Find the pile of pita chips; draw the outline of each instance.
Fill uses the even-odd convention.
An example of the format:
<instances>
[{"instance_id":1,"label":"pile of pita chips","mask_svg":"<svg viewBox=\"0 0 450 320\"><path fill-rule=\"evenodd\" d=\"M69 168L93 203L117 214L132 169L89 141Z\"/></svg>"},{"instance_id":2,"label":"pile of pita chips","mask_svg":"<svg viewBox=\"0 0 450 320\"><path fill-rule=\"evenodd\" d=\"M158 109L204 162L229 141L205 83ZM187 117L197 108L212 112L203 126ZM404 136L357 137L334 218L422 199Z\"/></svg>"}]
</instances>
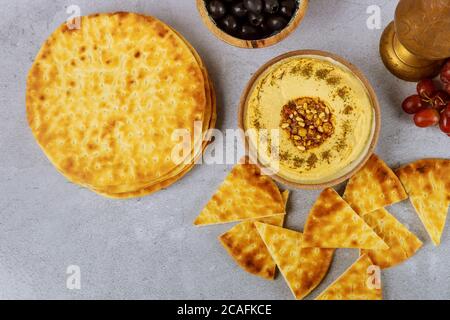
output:
<instances>
[{"instance_id":1,"label":"pile of pita chips","mask_svg":"<svg viewBox=\"0 0 450 320\"><path fill-rule=\"evenodd\" d=\"M241 222L225 233L220 236L219 240L232 258L242 269L250 273L268 280L273 280L275 276L276 266L275 262L267 249L256 228L253 220ZM283 226L285 215L279 215L256 220L264 223L280 227ZM286 205L290 191L284 191L282 195Z\"/></svg>"},{"instance_id":2,"label":"pile of pita chips","mask_svg":"<svg viewBox=\"0 0 450 320\"><path fill-rule=\"evenodd\" d=\"M255 225L261 237L280 270L283 276L296 299L302 299L318 286L327 273L332 261L334 249L306 248L302 248L301 244L303 237L301 233L272 225L256 222Z\"/></svg>"},{"instance_id":3,"label":"pile of pita chips","mask_svg":"<svg viewBox=\"0 0 450 320\"><path fill-rule=\"evenodd\" d=\"M439 243L444 227L450 201L450 180L447 174L450 170L450 160L422 160L403 167L395 173L377 156L373 155L365 166L349 181L343 197L330 188L323 190L310 212L303 233L283 228L288 192L281 193L271 178L262 175L257 166L248 164L237 165L195 221L196 225L216 224L237 221L241 222L219 237L220 242L241 268L248 272L266 279L273 279L277 265L296 299L303 299L319 285L329 271L335 248L356 248L360 250L360 258L316 299L321 300L378 300L382 298L380 270L398 265L413 256L423 245L421 241L384 208L410 197L414 206L435 244Z\"/></svg>"},{"instance_id":4,"label":"pile of pita chips","mask_svg":"<svg viewBox=\"0 0 450 320\"><path fill-rule=\"evenodd\" d=\"M382 293L380 277L376 266L374 266L368 255L362 255L359 259L332 284L315 299L318 300L382 300Z\"/></svg>"},{"instance_id":5,"label":"pile of pita chips","mask_svg":"<svg viewBox=\"0 0 450 320\"><path fill-rule=\"evenodd\" d=\"M365 166L349 180L343 199L332 189L324 190L311 211L306 223L302 246L307 247L334 248L360 248L361 259L329 288L319 299L376 299L381 298L381 292L364 293L366 287L348 284L352 291L346 291L345 281L349 282L349 275L357 271L364 276L359 265L364 262L368 266L375 266L381 269L392 267L405 261L414 255L422 246L422 242L387 211L385 207L404 200L408 197L402 183L392 170L377 156L373 155ZM441 199L447 199L446 210L448 209L449 198L447 193L441 191ZM361 290L360 294L354 290ZM441 168L445 166L441 163Z\"/></svg>"},{"instance_id":6,"label":"pile of pita chips","mask_svg":"<svg viewBox=\"0 0 450 320\"><path fill-rule=\"evenodd\" d=\"M412 233L383 208L404 200L408 197L397 175L387 166L385 162L376 155L372 155L366 165L349 180L344 194L344 198L349 204L374 231L379 236L387 243L390 249L362 249L361 253L369 256L375 264L379 266L383 269L395 266L413 256L422 246L422 242Z\"/></svg>"},{"instance_id":7,"label":"pile of pita chips","mask_svg":"<svg viewBox=\"0 0 450 320\"><path fill-rule=\"evenodd\" d=\"M389 248L388 246L340 196L333 189L329 188L323 191L310 212L306 222L303 238L303 247L336 248L351 248L383 250Z\"/></svg>"},{"instance_id":8,"label":"pile of pita chips","mask_svg":"<svg viewBox=\"0 0 450 320\"><path fill-rule=\"evenodd\" d=\"M254 165L245 163L236 165L193 224L200 225L216 224L239 221L241 222L219 237L219 240L229 254L242 269L252 274L268 280L274 279L277 265L297 299L302 299L318 286L328 271L333 257L334 249L307 248L301 248L302 234L297 232L282 228L285 216L288 191L281 193L275 183L268 177L262 175L260 169Z\"/></svg>"},{"instance_id":9,"label":"pile of pita chips","mask_svg":"<svg viewBox=\"0 0 450 320\"><path fill-rule=\"evenodd\" d=\"M335 190L328 188L323 191L320 195L310 212L306 222L303 238L301 245L304 249L311 247L316 247L310 250L324 250L319 248L354 248L376 250L388 250L389 247L383 239L351 208L349 204L338 195ZM376 287L372 285L373 279L377 279L377 285L380 281L380 268L371 261L370 257L366 254L362 254L361 258L356 262L327 289L316 299L321 300L377 300L382 299L381 287ZM378 273L375 276L369 273L374 271Z\"/></svg>"},{"instance_id":10,"label":"pile of pita chips","mask_svg":"<svg viewBox=\"0 0 450 320\"><path fill-rule=\"evenodd\" d=\"M368 161L363 168L359 171L349 180L343 197L355 211L359 214L370 212L383 208L404 200L408 197L400 181L393 171L388 167L384 161L374 154Z\"/></svg>"},{"instance_id":11,"label":"pile of pita chips","mask_svg":"<svg viewBox=\"0 0 450 320\"><path fill-rule=\"evenodd\" d=\"M450 160L438 159L424 159L407 165L401 168L396 172L407 191L410 197L411 202L435 245L439 245L444 229L450 203Z\"/></svg>"},{"instance_id":12,"label":"pile of pita chips","mask_svg":"<svg viewBox=\"0 0 450 320\"><path fill-rule=\"evenodd\" d=\"M195 225L209 225L256 219L277 215L284 215L285 211L283 198L280 191L277 186L271 178L261 174L261 170L257 165L248 163L246 159L244 163L236 165L194 222Z\"/></svg>"}]
</instances>

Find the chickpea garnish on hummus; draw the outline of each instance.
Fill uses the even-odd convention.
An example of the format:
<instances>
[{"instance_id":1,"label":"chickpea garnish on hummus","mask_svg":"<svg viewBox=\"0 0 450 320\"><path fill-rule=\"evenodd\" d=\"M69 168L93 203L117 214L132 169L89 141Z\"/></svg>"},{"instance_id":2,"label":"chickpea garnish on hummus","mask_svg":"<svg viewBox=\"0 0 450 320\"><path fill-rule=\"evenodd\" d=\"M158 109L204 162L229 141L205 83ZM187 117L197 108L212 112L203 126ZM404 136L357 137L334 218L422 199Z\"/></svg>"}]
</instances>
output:
<instances>
[{"instance_id":1,"label":"chickpea garnish on hummus","mask_svg":"<svg viewBox=\"0 0 450 320\"><path fill-rule=\"evenodd\" d=\"M294 100L283 106L281 114L281 128L288 133L291 140L300 151L304 151L312 149L321 145L334 134L334 120L329 107L321 100L318 98L305 97Z\"/></svg>"}]
</instances>

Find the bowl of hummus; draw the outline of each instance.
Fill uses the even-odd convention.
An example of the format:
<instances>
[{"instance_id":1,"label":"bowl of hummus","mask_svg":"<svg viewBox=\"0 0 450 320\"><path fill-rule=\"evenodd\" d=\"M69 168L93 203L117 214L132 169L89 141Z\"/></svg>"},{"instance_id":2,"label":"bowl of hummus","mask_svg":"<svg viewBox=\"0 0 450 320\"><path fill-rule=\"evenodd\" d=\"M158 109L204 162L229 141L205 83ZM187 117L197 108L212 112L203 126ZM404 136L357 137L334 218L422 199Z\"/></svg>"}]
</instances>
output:
<instances>
[{"instance_id":1,"label":"bowl of hummus","mask_svg":"<svg viewBox=\"0 0 450 320\"><path fill-rule=\"evenodd\" d=\"M241 97L238 122L244 137L246 150L251 160L258 164L264 171L278 181L293 187L305 189L319 189L336 185L349 178L364 165L374 151L380 131L380 106L374 90L363 74L353 65L335 54L313 50L303 50L286 53L273 59L261 67L250 80Z\"/></svg>"}]
</instances>

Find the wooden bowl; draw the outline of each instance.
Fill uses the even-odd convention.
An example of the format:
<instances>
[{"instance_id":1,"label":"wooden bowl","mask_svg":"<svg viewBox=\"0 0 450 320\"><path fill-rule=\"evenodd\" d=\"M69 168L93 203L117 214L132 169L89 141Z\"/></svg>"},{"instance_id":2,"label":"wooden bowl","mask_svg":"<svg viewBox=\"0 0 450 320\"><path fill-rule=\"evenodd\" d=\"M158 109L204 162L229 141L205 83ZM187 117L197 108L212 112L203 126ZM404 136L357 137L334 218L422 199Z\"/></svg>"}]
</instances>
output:
<instances>
[{"instance_id":1,"label":"wooden bowl","mask_svg":"<svg viewBox=\"0 0 450 320\"><path fill-rule=\"evenodd\" d=\"M246 151L252 161L267 172L271 173L272 177L278 182L291 187L301 189L322 189L338 185L351 177L365 165L373 153L378 141L381 125L381 114L379 102L373 88L367 79L358 68L341 57L331 53L317 50L298 50L283 54L269 61L257 70L248 83L241 97L240 102L238 116L238 125L242 132L245 132L245 117L248 97L251 93L254 84L264 72L274 64L282 60L295 56L300 56L304 55L326 57L331 59L349 68L352 72L363 84L366 88L374 109L375 118L374 120L375 124L373 132L373 136L371 140L365 155L361 157L358 164L349 172L335 179L326 182L314 184L308 184L300 183L288 180L276 174L269 168L261 164L256 154L253 154L249 147L249 142L248 137L244 134L241 135L245 145Z\"/></svg>"},{"instance_id":2,"label":"wooden bowl","mask_svg":"<svg viewBox=\"0 0 450 320\"><path fill-rule=\"evenodd\" d=\"M309 0L301 0L298 8L294 16L286 27L276 34L267 38L256 40L244 40L230 35L218 27L207 11L205 0L197 0L197 7L203 21L210 31L217 37L223 41L231 45L242 48L262 48L271 46L283 40L295 30L303 19L307 10Z\"/></svg>"}]
</instances>

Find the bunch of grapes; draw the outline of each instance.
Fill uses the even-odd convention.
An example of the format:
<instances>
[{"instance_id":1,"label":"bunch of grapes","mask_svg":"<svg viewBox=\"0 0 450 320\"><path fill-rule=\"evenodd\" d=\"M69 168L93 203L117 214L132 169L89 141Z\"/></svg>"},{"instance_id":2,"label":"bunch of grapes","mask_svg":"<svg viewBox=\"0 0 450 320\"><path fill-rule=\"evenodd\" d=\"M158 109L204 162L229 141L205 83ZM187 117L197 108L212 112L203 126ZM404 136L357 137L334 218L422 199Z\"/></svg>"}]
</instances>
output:
<instances>
[{"instance_id":1,"label":"bunch of grapes","mask_svg":"<svg viewBox=\"0 0 450 320\"><path fill-rule=\"evenodd\" d=\"M409 97L404 100L402 107L405 112L409 114L414 114L414 121L417 126L423 128L433 126L439 124L441 131L450 136L450 60L448 60L441 71L440 78L442 84L442 88L439 88L433 79L425 79L420 81L417 85L417 94Z\"/></svg>"}]
</instances>

